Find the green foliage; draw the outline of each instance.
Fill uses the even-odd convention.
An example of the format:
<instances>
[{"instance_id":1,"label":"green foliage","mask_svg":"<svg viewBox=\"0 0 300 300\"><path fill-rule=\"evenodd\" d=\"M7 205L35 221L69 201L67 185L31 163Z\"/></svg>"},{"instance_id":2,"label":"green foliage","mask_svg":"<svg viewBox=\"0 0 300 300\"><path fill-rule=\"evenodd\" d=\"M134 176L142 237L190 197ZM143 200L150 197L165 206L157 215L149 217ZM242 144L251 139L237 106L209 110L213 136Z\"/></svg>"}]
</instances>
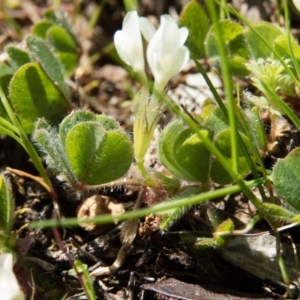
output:
<instances>
[{"instance_id":1,"label":"green foliage","mask_svg":"<svg viewBox=\"0 0 300 300\"><path fill-rule=\"evenodd\" d=\"M42 20L36 24L35 25L32 30L32 34L43 39L46 39L46 35L49 28L51 28L54 24L51 22L46 20Z\"/></svg>"},{"instance_id":2,"label":"green foliage","mask_svg":"<svg viewBox=\"0 0 300 300\"><path fill-rule=\"evenodd\" d=\"M246 39L251 52L252 58L256 60L260 58L265 59L273 57L273 54L265 42L267 42L273 45L273 43L279 36L283 34L282 30L278 27L270 23L266 22L258 21L260 22L255 22L250 25L263 37L264 41L258 37L254 31L250 28L247 28L244 33Z\"/></svg>"},{"instance_id":3,"label":"green foliage","mask_svg":"<svg viewBox=\"0 0 300 300\"><path fill-rule=\"evenodd\" d=\"M194 0L188 3L185 7L182 13L179 21L180 25L187 27L189 30L189 36L186 44L193 56L197 59L203 58L205 54L205 49L204 44L205 38L209 28L209 23L207 14L203 8L201 4Z\"/></svg>"},{"instance_id":4,"label":"green foliage","mask_svg":"<svg viewBox=\"0 0 300 300\"><path fill-rule=\"evenodd\" d=\"M285 200L288 204L294 208L299 212L300 210L300 201L299 197L300 183L300 148L297 148L289 153L285 158L279 161L275 166L272 174L273 182L276 191L281 198Z\"/></svg>"},{"instance_id":5,"label":"green foliage","mask_svg":"<svg viewBox=\"0 0 300 300\"><path fill-rule=\"evenodd\" d=\"M227 101L223 103L218 97L218 106L210 105L205 107L200 117L191 118L172 104L168 105L179 116L161 132L158 144L158 153L160 161L168 170L164 173L145 171L143 187L147 185L167 193L170 200L146 211L165 213L160 229L168 230L194 205L234 193L243 191L258 209L258 216L266 218L272 226L277 225L274 221L298 222L300 180L300 148L295 149L275 165L271 178L265 169L260 154L265 155L267 148L267 139L259 109L265 109L272 114L285 114L296 124L281 100L282 95L299 98L299 86L295 64L300 62L300 48L295 39L291 39L278 27L265 22L256 22L247 28L234 21L215 18L213 14L208 18L207 13L197 1L190 1L181 15L180 24L190 29L187 45L194 59L206 58L218 68L222 65ZM10 45L5 48L10 59L0 65L0 84L8 99L1 96L4 106L0 105L0 129L14 137L24 146L24 133L31 133L35 127L33 138L44 154L48 165L73 187L78 190L111 182L125 175L132 163L133 153L131 140L115 120L105 115L96 115L88 111L78 110L65 117L71 106L68 100L68 91L64 80L72 74L77 64L80 51L78 43L63 14L59 15L50 10L45 13L43 20L36 25L26 39L25 49ZM163 92L153 90L154 97L149 98L149 83L143 82L146 92L142 95L145 100L135 111L135 119L141 123L135 133L135 147L142 149L140 157L136 157L136 162L143 164L143 159L158 120L158 112L164 105ZM9 186L5 186L5 180L0 178L0 216L0 248L14 246L14 239L8 234L13 220ZM207 213L215 232L212 239L197 241L194 246L201 248L226 244L225 234L232 232L234 228L232 220L221 221L215 211L208 209ZM252 73L252 83L264 96L246 96L246 112L234 101L232 89L232 76L244 77ZM271 180L278 195L287 203L286 207L260 201L250 188L259 187L263 201L273 200L264 195L262 184ZM84 265L76 261L74 265L79 273L83 273L87 288L93 296L92 286ZM224 185L235 182L238 184L211 191L211 182ZM219 42L221 37L227 50L223 54ZM250 172L254 178L253 182L243 180ZM145 175L149 175L157 185L152 186ZM209 30L209 18L214 23ZM141 216L143 212L137 212L133 217ZM11 105L13 111L6 109ZM34 158L37 165L37 154ZM18 127L19 120L22 125Z\"/></svg>"},{"instance_id":6,"label":"green foliage","mask_svg":"<svg viewBox=\"0 0 300 300\"><path fill-rule=\"evenodd\" d=\"M29 35L26 40L26 44L32 55L35 59L41 66L49 77L51 81L55 84L64 97L67 97L67 91L63 76L63 70L61 65L56 58L44 40L32 35Z\"/></svg>"},{"instance_id":7,"label":"green foliage","mask_svg":"<svg viewBox=\"0 0 300 300\"><path fill-rule=\"evenodd\" d=\"M226 238L228 238L228 235L222 235L223 232L229 232L233 231L234 227L233 221L230 219L226 219L228 220L223 221L217 228L214 234L214 239L215 243L219 246L223 246L226 242Z\"/></svg>"},{"instance_id":8,"label":"green foliage","mask_svg":"<svg viewBox=\"0 0 300 300\"><path fill-rule=\"evenodd\" d=\"M14 75L10 83L9 96L15 111L18 115L22 123L24 130L28 133L32 132L34 126L34 122L40 117L45 117L53 122L54 124L58 124L67 112L70 107L66 100L66 98L57 85L51 80L42 67L39 62L28 63L22 66Z\"/></svg>"},{"instance_id":9,"label":"green foliage","mask_svg":"<svg viewBox=\"0 0 300 300\"><path fill-rule=\"evenodd\" d=\"M11 185L8 179L2 174L1 173L0 180L0 212L1 210L0 219L0 231L3 232L10 232L14 219L14 211L15 207L13 195L12 194Z\"/></svg>"},{"instance_id":10,"label":"green foliage","mask_svg":"<svg viewBox=\"0 0 300 300\"><path fill-rule=\"evenodd\" d=\"M54 126L50 126L44 119L39 120L33 135L35 140L40 144L46 153L46 158L50 167L56 170L59 174L67 179L74 188L81 189L88 185L98 185L112 181L121 177L126 173L132 161L133 154L131 141L118 124L112 118L103 115L97 116L90 112L86 111L75 111L65 118L58 129Z\"/></svg>"},{"instance_id":11,"label":"green foliage","mask_svg":"<svg viewBox=\"0 0 300 300\"><path fill-rule=\"evenodd\" d=\"M5 49L10 58L10 64L13 70L15 71L21 67L21 66L30 62L32 61L28 52L15 46L11 45L10 45L5 48Z\"/></svg>"},{"instance_id":12,"label":"green foliage","mask_svg":"<svg viewBox=\"0 0 300 300\"><path fill-rule=\"evenodd\" d=\"M275 39L274 42L274 48L281 57L285 59L292 59L292 56L290 52L288 40L288 36L286 35L281 35ZM296 59L298 64L300 63L300 47L296 40L292 37L290 37L291 39L291 46L293 54Z\"/></svg>"},{"instance_id":13,"label":"green foliage","mask_svg":"<svg viewBox=\"0 0 300 300\"><path fill-rule=\"evenodd\" d=\"M209 181L210 153L196 134L184 125L178 120L176 120L169 124L162 133L159 140L158 149L159 157L161 161L172 173L180 178L191 181L199 181L204 183ZM202 134L208 137L212 135L206 130L201 130Z\"/></svg>"},{"instance_id":14,"label":"green foliage","mask_svg":"<svg viewBox=\"0 0 300 300\"><path fill-rule=\"evenodd\" d=\"M14 220L14 214L15 204L14 199L12 194L11 185L8 179L1 173L0 180L0 236L0 254L4 252L11 252L15 245L15 237L10 233Z\"/></svg>"},{"instance_id":15,"label":"green foliage","mask_svg":"<svg viewBox=\"0 0 300 300\"><path fill-rule=\"evenodd\" d=\"M266 202L261 204L260 215L264 217L265 216L272 216L272 218L282 221L287 222L291 222L292 218L295 217L295 213L281 206L272 203L268 203Z\"/></svg>"},{"instance_id":16,"label":"green foliage","mask_svg":"<svg viewBox=\"0 0 300 300\"><path fill-rule=\"evenodd\" d=\"M255 75L252 79L254 85L261 91L267 94L266 90L263 85L266 85L274 92L280 93L291 96L296 96L295 87L293 80L290 75L286 72L285 68L279 60L273 59L258 59L247 64L247 68ZM271 105L273 109L280 109L272 102L269 98L269 105ZM292 68L290 60L286 59L285 62L288 67Z\"/></svg>"},{"instance_id":17,"label":"green foliage","mask_svg":"<svg viewBox=\"0 0 300 300\"><path fill-rule=\"evenodd\" d=\"M13 45L8 45L5 49L8 55L8 60L0 64L0 81L8 99L19 118L26 133L31 133L34 127L34 122L40 117L45 117L54 124L58 124L70 109L71 107L68 101L68 92L64 79L68 77L74 70L77 64L79 56L79 48L77 40L72 32L64 15L57 16L53 11L48 11L41 22L36 24L32 32L33 34L27 36L25 47ZM4 110L0 109L0 117L8 119ZM14 75L10 77L11 81L7 82L8 75Z\"/></svg>"},{"instance_id":18,"label":"green foliage","mask_svg":"<svg viewBox=\"0 0 300 300\"><path fill-rule=\"evenodd\" d=\"M243 27L239 24L230 20L220 20L220 25L222 32L222 37L225 44L227 48L228 55L229 55L228 59L229 67L231 71L232 75L239 76L245 76L250 73L244 65L244 64L248 59L250 54L247 46L245 38L243 34ZM206 38L205 44L206 48L206 52L210 60L218 65L220 58L218 51L215 33L214 32L214 26L212 26L209 31Z\"/></svg>"},{"instance_id":19,"label":"green foliage","mask_svg":"<svg viewBox=\"0 0 300 300\"><path fill-rule=\"evenodd\" d=\"M267 147L267 140L265 130L260 114L258 107L253 107L251 110L250 126L252 140L256 146L258 150L265 151L266 151Z\"/></svg>"},{"instance_id":20,"label":"green foliage","mask_svg":"<svg viewBox=\"0 0 300 300\"><path fill-rule=\"evenodd\" d=\"M232 164L232 156L230 138L230 131L231 130L227 129L220 132L215 138L214 144L218 148L228 161L229 164ZM215 182L221 184L227 184L234 181L217 159L212 163L211 172L211 179ZM241 177L245 177L250 172L250 168L246 159L245 155L238 143L238 159L239 173ZM240 135L250 155L254 156L253 148L250 141L248 137L241 133Z\"/></svg>"},{"instance_id":21,"label":"green foliage","mask_svg":"<svg viewBox=\"0 0 300 300\"><path fill-rule=\"evenodd\" d=\"M54 54L59 60L65 71L64 77L67 77L72 74L77 65L78 59L78 47L76 43L68 33L67 31L59 26L53 26L48 29L46 37L49 43L54 50Z\"/></svg>"}]
</instances>

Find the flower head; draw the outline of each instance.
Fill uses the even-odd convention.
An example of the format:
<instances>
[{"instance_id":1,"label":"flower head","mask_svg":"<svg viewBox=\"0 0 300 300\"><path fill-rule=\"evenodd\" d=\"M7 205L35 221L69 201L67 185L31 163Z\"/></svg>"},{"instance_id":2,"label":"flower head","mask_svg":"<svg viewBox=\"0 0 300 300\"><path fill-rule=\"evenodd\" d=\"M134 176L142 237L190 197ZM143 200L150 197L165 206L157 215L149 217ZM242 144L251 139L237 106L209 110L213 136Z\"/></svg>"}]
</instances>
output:
<instances>
[{"instance_id":1,"label":"flower head","mask_svg":"<svg viewBox=\"0 0 300 300\"><path fill-rule=\"evenodd\" d=\"M116 49L120 57L125 63L129 65L133 68L135 72L144 73L144 63L143 46L140 28L139 23L139 18L136 11L132 11L127 13L123 21L122 30L117 31L114 36L114 41Z\"/></svg>"},{"instance_id":2,"label":"flower head","mask_svg":"<svg viewBox=\"0 0 300 300\"><path fill-rule=\"evenodd\" d=\"M24 300L24 296L21 290L20 290L18 282L15 275L12 270L13 266L13 257L11 253L5 253L0 255L0 289L1 299L4 300Z\"/></svg>"},{"instance_id":3,"label":"flower head","mask_svg":"<svg viewBox=\"0 0 300 300\"><path fill-rule=\"evenodd\" d=\"M157 84L159 86L163 88L168 81L175 75L179 73L183 69L189 58L189 51L184 45L185 42L188 36L188 29L184 27L180 29L172 17L168 15L163 15L161 18L161 25L150 40L147 50L147 60Z\"/></svg>"}]
</instances>

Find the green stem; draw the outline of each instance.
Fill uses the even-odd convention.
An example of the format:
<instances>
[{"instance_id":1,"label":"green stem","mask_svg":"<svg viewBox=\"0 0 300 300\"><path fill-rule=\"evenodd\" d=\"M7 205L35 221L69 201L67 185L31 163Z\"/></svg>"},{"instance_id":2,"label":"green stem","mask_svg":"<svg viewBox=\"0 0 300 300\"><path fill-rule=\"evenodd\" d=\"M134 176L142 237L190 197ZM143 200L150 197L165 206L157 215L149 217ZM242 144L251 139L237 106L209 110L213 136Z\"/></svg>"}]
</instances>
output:
<instances>
[{"instance_id":1,"label":"green stem","mask_svg":"<svg viewBox=\"0 0 300 300\"><path fill-rule=\"evenodd\" d=\"M94 218L89 219L85 219L81 221L77 218L72 218L57 220L49 220L33 222L30 225L31 228L44 228L60 226L77 226L82 222L86 223L105 224L114 222L116 220L120 221L124 221L130 219L135 219L143 217L150 214L164 214L179 207L194 205L214 199L223 197L227 195L236 193L240 192L245 189L239 185L233 185L225 188L207 192L195 196L173 201L166 201L152 207L123 213L123 214L117 216L113 216L109 214L98 216ZM266 183L269 179L262 178L254 180L244 183L247 189L253 188L259 185Z\"/></svg>"},{"instance_id":2,"label":"green stem","mask_svg":"<svg viewBox=\"0 0 300 300\"><path fill-rule=\"evenodd\" d=\"M288 45L290 54L292 59L293 65L295 68L298 78L300 75L300 69L299 64L295 56L292 45L292 40L290 28L290 23L289 10L288 6L287 1L283 1L284 14L285 18L285 24L288 40Z\"/></svg>"},{"instance_id":3,"label":"green stem","mask_svg":"<svg viewBox=\"0 0 300 300\"><path fill-rule=\"evenodd\" d=\"M220 56L220 60L222 75L224 83L225 92L228 102L228 117L230 128L231 146L232 168L234 173L239 173L238 156L238 147L237 143L238 139L237 123L235 115L235 104L232 92L233 88L232 83L228 61L228 54L226 46L223 40L220 24L218 18L214 1L208 0L206 3L213 23L213 27L215 32L218 51Z\"/></svg>"}]
</instances>

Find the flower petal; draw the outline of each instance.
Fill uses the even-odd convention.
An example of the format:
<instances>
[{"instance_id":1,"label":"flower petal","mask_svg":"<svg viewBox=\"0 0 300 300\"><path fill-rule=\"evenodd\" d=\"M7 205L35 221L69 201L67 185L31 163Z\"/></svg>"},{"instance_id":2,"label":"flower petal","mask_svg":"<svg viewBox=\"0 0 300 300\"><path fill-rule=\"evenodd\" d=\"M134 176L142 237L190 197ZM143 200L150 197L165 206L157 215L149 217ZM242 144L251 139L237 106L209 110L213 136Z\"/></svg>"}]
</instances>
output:
<instances>
[{"instance_id":1,"label":"flower petal","mask_svg":"<svg viewBox=\"0 0 300 300\"><path fill-rule=\"evenodd\" d=\"M299 12L300 12L300 0L293 0L293 3L295 7L296 7Z\"/></svg>"},{"instance_id":2,"label":"flower petal","mask_svg":"<svg viewBox=\"0 0 300 300\"><path fill-rule=\"evenodd\" d=\"M163 85L175 75L181 71L189 58L189 50L183 45L188 36L188 29L183 27L179 29L177 24L171 16L167 15L163 15L161 18L161 24L159 28L155 33L150 42L147 49L147 59L157 85L163 88Z\"/></svg>"},{"instance_id":3,"label":"flower petal","mask_svg":"<svg viewBox=\"0 0 300 300\"><path fill-rule=\"evenodd\" d=\"M18 282L12 268L13 268L13 257L11 253L5 253L0 255L0 288L1 300L24 300L24 295L20 289Z\"/></svg>"},{"instance_id":4,"label":"flower petal","mask_svg":"<svg viewBox=\"0 0 300 300\"><path fill-rule=\"evenodd\" d=\"M143 47L141 33L139 25L139 18L136 11L132 11L127 14L124 19L122 29L116 32L114 38L115 46L118 53L120 57L125 63L129 65L137 72L144 72L144 66Z\"/></svg>"},{"instance_id":5,"label":"flower petal","mask_svg":"<svg viewBox=\"0 0 300 300\"><path fill-rule=\"evenodd\" d=\"M130 47L131 42L128 42L128 38L131 38L130 36L128 37L128 35L124 32L120 30L116 32L114 36L114 42L117 52L120 57L126 64L130 65L130 60L129 62L128 57L130 57L131 51L132 51Z\"/></svg>"},{"instance_id":6,"label":"flower petal","mask_svg":"<svg viewBox=\"0 0 300 300\"><path fill-rule=\"evenodd\" d=\"M146 18L144 17L140 17L139 20L140 29L144 37L148 43L149 43L151 39L155 33L156 30L152 23Z\"/></svg>"},{"instance_id":7,"label":"flower petal","mask_svg":"<svg viewBox=\"0 0 300 300\"><path fill-rule=\"evenodd\" d=\"M8 253L4 253L0 255L0 267L1 269L5 269L11 271L13 267L13 258L12 254Z\"/></svg>"},{"instance_id":8,"label":"flower petal","mask_svg":"<svg viewBox=\"0 0 300 300\"><path fill-rule=\"evenodd\" d=\"M179 36L180 43L181 45L185 45L184 44L186 41L188 37L189 32L187 28L185 27L183 27L179 29L180 38Z\"/></svg>"}]
</instances>

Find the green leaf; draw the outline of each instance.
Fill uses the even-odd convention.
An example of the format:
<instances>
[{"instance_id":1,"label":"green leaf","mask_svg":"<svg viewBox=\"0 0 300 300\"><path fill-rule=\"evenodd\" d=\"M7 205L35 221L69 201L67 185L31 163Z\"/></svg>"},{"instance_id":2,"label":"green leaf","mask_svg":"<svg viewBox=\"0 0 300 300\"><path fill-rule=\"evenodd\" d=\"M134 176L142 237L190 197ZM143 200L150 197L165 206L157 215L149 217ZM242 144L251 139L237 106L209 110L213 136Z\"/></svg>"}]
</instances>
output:
<instances>
[{"instance_id":1,"label":"green leaf","mask_svg":"<svg viewBox=\"0 0 300 300\"><path fill-rule=\"evenodd\" d=\"M5 61L5 62L0 63L0 77L3 76L8 75L12 75L14 73L14 69L9 65L8 66L8 62Z\"/></svg>"},{"instance_id":2,"label":"green leaf","mask_svg":"<svg viewBox=\"0 0 300 300\"><path fill-rule=\"evenodd\" d=\"M75 42L66 30L59 26L52 26L47 32L47 39L54 50L55 55L57 56L65 71L65 77L67 77L73 72L77 65L78 61L77 45Z\"/></svg>"},{"instance_id":3,"label":"green leaf","mask_svg":"<svg viewBox=\"0 0 300 300\"><path fill-rule=\"evenodd\" d=\"M159 157L163 165L173 173L177 177L190 181L194 181L207 182L209 179L210 157L210 153L203 144L197 135L188 128L183 125L181 121L177 120L169 124L162 133L159 140L158 149ZM201 130L202 134L209 136L209 132L205 130Z\"/></svg>"},{"instance_id":4,"label":"green leaf","mask_svg":"<svg viewBox=\"0 0 300 300\"><path fill-rule=\"evenodd\" d=\"M51 22L46 20L42 20L35 25L32 30L32 34L36 36L45 40L46 38L46 34L49 28L53 26L54 24Z\"/></svg>"},{"instance_id":5,"label":"green leaf","mask_svg":"<svg viewBox=\"0 0 300 300\"><path fill-rule=\"evenodd\" d=\"M26 44L28 48L33 56L40 64L45 72L56 86L58 90L62 93L66 100L68 97L67 89L64 81L63 68L62 66L47 45L43 40L33 35L29 35L26 39Z\"/></svg>"},{"instance_id":6,"label":"green leaf","mask_svg":"<svg viewBox=\"0 0 300 300\"><path fill-rule=\"evenodd\" d=\"M204 145L197 134L193 134L193 135L186 139L178 149L175 153L175 158L178 162L181 167L188 173L190 178L195 181L199 181L204 183L209 181L210 175L209 176L210 164L210 153ZM206 130L201 130L201 133L207 137L209 137L209 132Z\"/></svg>"},{"instance_id":7,"label":"green leaf","mask_svg":"<svg viewBox=\"0 0 300 300\"><path fill-rule=\"evenodd\" d=\"M266 151L267 147L267 140L264 125L262 121L258 107L257 108L256 106L251 109L251 123L252 127L250 129L252 128L252 132L251 130L253 140L259 150Z\"/></svg>"},{"instance_id":8,"label":"green leaf","mask_svg":"<svg viewBox=\"0 0 300 300\"><path fill-rule=\"evenodd\" d=\"M82 273L88 269L88 266L87 265L82 263L78 260L75 260L74 263L75 268L76 266L76 270L72 269L68 270L68 275L70 276L74 276L76 277L78 273Z\"/></svg>"},{"instance_id":9,"label":"green leaf","mask_svg":"<svg viewBox=\"0 0 300 300\"><path fill-rule=\"evenodd\" d=\"M60 142L58 136L56 127L50 126L48 122L43 119L39 119L36 124L36 128L33 134L33 139L39 143L42 147L42 151L46 158L47 164L61 176L64 176L68 181L72 182L76 182L76 178L73 172L70 167L68 160Z\"/></svg>"},{"instance_id":10,"label":"green leaf","mask_svg":"<svg viewBox=\"0 0 300 300\"><path fill-rule=\"evenodd\" d=\"M31 62L31 60L28 52L12 45L10 45L5 48L5 49L8 54L10 58L10 63L13 67L15 71L16 70L25 64Z\"/></svg>"},{"instance_id":11,"label":"green leaf","mask_svg":"<svg viewBox=\"0 0 300 300\"><path fill-rule=\"evenodd\" d=\"M26 132L29 133L33 130L35 121L40 117L44 117L54 123L58 123L64 116L70 107L64 96L53 82L52 82L38 62L33 62L23 65L15 74L10 83L10 98L13 104L15 111L23 122Z\"/></svg>"},{"instance_id":12,"label":"green leaf","mask_svg":"<svg viewBox=\"0 0 300 300\"><path fill-rule=\"evenodd\" d=\"M233 230L234 229L234 225L232 220L231 219L227 219L218 226L214 234L214 239L218 246L223 246L226 242L227 237L228 239L228 235L217 235L223 232L229 232Z\"/></svg>"},{"instance_id":13,"label":"green leaf","mask_svg":"<svg viewBox=\"0 0 300 300\"><path fill-rule=\"evenodd\" d=\"M188 41L187 39L186 45L196 59L204 58L205 52L204 41L209 28L209 23L207 15L201 4L194 0L188 3L185 7L182 13L179 21L180 25L187 27L189 31Z\"/></svg>"},{"instance_id":14,"label":"green leaf","mask_svg":"<svg viewBox=\"0 0 300 300\"><path fill-rule=\"evenodd\" d=\"M299 196L300 186L300 148L297 148L292 151L283 159L278 161L273 170L272 176L275 189L278 195L283 199L291 206L299 212L300 210L300 200Z\"/></svg>"},{"instance_id":15,"label":"green leaf","mask_svg":"<svg viewBox=\"0 0 300 300\"><path fill-rule=\"evenodd\" d=\"M179 136L183 131L187 132L185 127L181 121L175 120L168 125L162 132L159 139L158 146L158 153L160 160L165 167L172 172L175 176L180 177L182 173L185 174L185 171L180 168L175 157L174 152L174 145Z\"/></svg>"},{"instance_id":16,"label":"green leaf","mask_svg":"<svg viewBox=\"0 0 300 300\"><path fill-rule=\"evenodd\" d=\"M52 47L54 47L57 51L64 52L70 52L77 53L77 45L74 41L70 36L66 30L61 27L56 25L57 26L52 26L47 32L47 39Z\"/></svg>"},{"instance_id":17,"label":"green leaf","mask_svg":"<svg viewBox=\"0 0 300 300\"><path fill-rule=\"evenodd\" d=\"M250 72L249 71L245 66L245 64L248 60L249 59L239 56L233 56L228 59L228 63L233 75L239 77L244 77L248 76Z\"/></svg>"},{"instance_id":18,"label":"green leaf","mask_svg":"<svg viewBox=\"0 0 300 300\"><path fill-rule=\"evenodd\" d=\"M69 132L73 127L82 122L91 121L96 121L96 117L92 112L84 110L77 110L79 111L74 111L72 112L66 117L64 119L61 123L59 129L59 130L60 141L65 150L66 141L66 138Z\"/></svg>"},{"instance_id":19,"label":"green leaf","mask_svg":"<svg viewBox=\"0 0 300 300\"><path fill-rule=\"evenodd\" d=\"M216 136L214 141L215 145L222 153L227 159L229 164L232 164L231 150L230 135L230 128L222 131ZM231 177L219 162L220 161L216 160L212 163L211 174L211 179L215 182L221 184L228 184L233 182ZM238 143L238 159L239 173L241 177L245 177L250 171L250 169L246 159L241 148ZM242 138L245 145L249 152L250 156L254 156L251 144L248 137L240 133L241 138Z\"/></svg>"},{"instance_id":20,"label":"green leaf","mask_svg":"<svg viewBox=\"0 0 300 300\"><path fill-rule=\"evenodd\" d=\"M92 185L101 184L112 181L121 177L126 173L132 161L133 152L131 143L128 137L123 132L115 131L106 132L104 128L99 123L90 121L88 122L83 122L76 125L70 130L66 138L66 151L71 167L79 181L83 184Z\"/></svg>"},{"instance_id":21,"label":"green leaf","mask_svg":"<svg viewBox=\"0 0 300 300\"><path fill-rule=\"evenodd\" d=\"M73 32L68 19L67 18L67 14L64 12L60 10L49 9L44 13L43 18L47 21L48 21L65 29L72 38L77 45L78 47L79 45L79 44L76 37Z\"/></svg>"},{"instance_id":22,"label":"green leaf","mask_svg":"<svg viewBox=\"0 0 300 300\"><path fill-rule=\"evenodd\" d=\"M96 119L107 131L112 130L119 129L121 128L117 122L116 120L109 116L101 114L102 115L96 115Z\"/></svg>"},{"instance_id":23,"label":"green leaf","mask_svg":"<svg viewBox=\"0 0 300 300\"><path fill-rule=\"evenodd\" d=\"M12 194L11 185L8 179L2 174L0 177L0 228L0 232L4 232L9 233L11 229L11 227L14 221L14 209L15 205L13 196Z\"/></svg>"},{"instance_id":24,"label":"green leaf","mask_svg":"<svg viewBox=\"0 0 300 300\"><path fill-rule=\"evenodd\" d=\"M204 128L206 128L213 132L214 132L215 135L219 133L221 131L225 129L228 129L229 127L228 119L224 116L224 114L219 106L217 106L213 111L213 112L208 115L205 120L203 124Z\"/></svg>"},{"instance_id":25,"label":"green leaf","mask_svg":"<svg viewBox=\"0 0 300 300\"><path fill-rule=\"evenodd\" d=\"M281 35L274 40L274 47L278 54L282 57L286 59L291 59L291 55L289 49L288 35ZM300 65L300 47L296 40L292 37L291 38L291 46L295 59L297 60L299 65Z\"/></svg>"},{"instance_id":26,"label":"green leaf","mask_svg":"<svg viewBox=\"0 0 300 300\"><path fill-rule=\"evenodd\" d=\"M12 78L12 76L10 75L7 75L0 77L0 84L5 95L8 96L9 92L9 85ZM10 118L9 118L5 109L3 105L2 101L0 101L0 117L2 117L8 121L10 122Z\"/></svg>"},{"instance_id":27,"label":"green leaf","mask_svg":"<svg viewBox=\"0 0 300 300\"><path fill-rule=\"evenodd\" d=\"M273 53L271 51L265 44L251 29L252 28L247 28L244 33L245 37L250 49L253 58L257 60L257 59L262 58L268 58L273 57ZM258 21L259 22L252 23L252 27L264 38L264 40L273 45L273 41L282 34L282 32L280 28L268 22Z\"/></svg>"},{"instance_id":28,"label":"green leaf","mask_svg":"<svg viewBox=\"0 0 300 300\"><path fill-rule=\"evenodd\" d=\"M244 76L250 74L244 64L248 59L250 54L243 34L243 27L239 24L230 20L221 20L220 25L222 33L223 40L227 48L229 61L229 66L231 71L233 75L238 76ZM214 31L214 27L212 26L207 35L205 43L207 55L209 56L209 60L218 64L220 59L215 35Z\"/></svg>"},{"instance_id":29,"label":"green leaf","mask_svg":"<svg viewBox=\"0 0 300 300\"><path fill-rule=\"evenodd\" d=\"M59 25L60 25L60 22L55 13L54 9L47 9L43 14L43 19L54 24Z\"/></svg>"}]
</instances>

